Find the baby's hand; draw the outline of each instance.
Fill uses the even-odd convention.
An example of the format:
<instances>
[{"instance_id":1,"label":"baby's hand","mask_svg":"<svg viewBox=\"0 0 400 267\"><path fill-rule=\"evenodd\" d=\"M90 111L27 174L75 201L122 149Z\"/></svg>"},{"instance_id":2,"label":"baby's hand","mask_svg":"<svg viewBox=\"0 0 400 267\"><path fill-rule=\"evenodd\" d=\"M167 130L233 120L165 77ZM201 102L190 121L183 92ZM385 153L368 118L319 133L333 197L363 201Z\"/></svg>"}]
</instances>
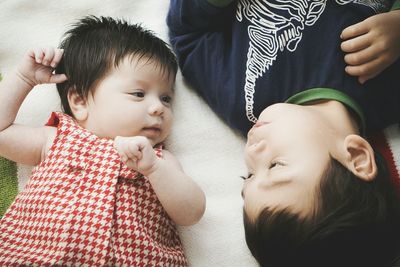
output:
<instances>
[{"instance_id":1,"label":"baby's hand","mask_svg":"<svg viewBox=\"0 0 400 267\"><path fill-rule=\"evenodd\" d=\"M155 169L156 163L158 159L152 146L150 142L147 138L143 136L127 137L123 137L117 136L114 141L114 146L118 152L123 162L130 168L141 173L146 176L152 173Z\"/></svg>"},{"instance_id":2,"label":"baby's hand","mask_svg":"<svg viewBox=\"0 0 400 267\"><path fill-rule=\"evenodd\" d=\"M343 30L341 37L344 40L341 45L342 50L346 53L345 57L345 61L348 65L345 70L349 75L358 76L359 83L363 83L369 79L373 78L398 59L400 55L400 9L372 16L361 22L354 25L350 26Z\"/></svg>"},{"instance_id":3,"label":"baby's hand","mask_svg":"<svg viewBox=\"0 0 400 267\"><path fill-rule=\"evenodd\" d=\"M59 83L63 82L67 80L66 74L54 74L53 72L55 67L57 66L61 59L63 54L63 49L47 48L40 48L38 49L32 49L28 51L19 67L18 66L17 72L20 78L22 79L32 87L39 84L50 83Z\"/></svg>"}]
</instances>

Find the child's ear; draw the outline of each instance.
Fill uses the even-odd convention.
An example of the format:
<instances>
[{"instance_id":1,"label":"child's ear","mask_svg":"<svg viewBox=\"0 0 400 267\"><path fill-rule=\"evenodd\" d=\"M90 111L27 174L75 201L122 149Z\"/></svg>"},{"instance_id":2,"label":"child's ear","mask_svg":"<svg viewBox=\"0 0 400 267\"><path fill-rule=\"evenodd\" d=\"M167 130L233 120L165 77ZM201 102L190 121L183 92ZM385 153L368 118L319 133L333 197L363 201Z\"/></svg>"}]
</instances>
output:
<instances>
[{"instance_id":1,"label":"child's ear","mask_svg":"<svg viewBox=\"0 0 400 267\"><path fill-rule=\"evenodd\" d=\"M345 148L347 152L346 161L347 168L355 175L359 178L366 181L372 181L376 177L377 173L377 168L373 149L369 143L365 139L358 135L348 135L344 141Z\"/></svg>"},{"instance_id":2,"label":"child's ear","mask_svg":"<svg viewBox=\"0 0 400 267\"><path fill-rule=\"evenodd\" d=\"M87 102L84 98L79 95L75 90L70 90L68 93L68 102L75 119L79 122L82 122L86 121L88 117Z\"/></svg>"}]
</instances>

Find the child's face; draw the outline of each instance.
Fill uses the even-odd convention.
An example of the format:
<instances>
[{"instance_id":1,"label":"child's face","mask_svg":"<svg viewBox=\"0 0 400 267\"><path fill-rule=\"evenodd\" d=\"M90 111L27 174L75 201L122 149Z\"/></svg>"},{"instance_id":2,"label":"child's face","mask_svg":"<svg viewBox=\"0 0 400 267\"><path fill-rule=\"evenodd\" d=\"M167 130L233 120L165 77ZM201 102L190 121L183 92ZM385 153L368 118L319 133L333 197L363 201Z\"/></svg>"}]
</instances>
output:
<instances>
[{"instance_id":1,"label":"child's face","mask_svg":"<svg viewBox=\"0 0 400 267\"><path fill-rule=\"evenodd\" d=\"M258 121L249 132L245 152L245 160L251 177L245 181L242 193L244 200L244 206L249 217L254 219L263 208L268 207L288 208L292 211L305 216L310 214L313 210L316 187L319 183L322 176L330 161L330 155L335 155L335 158L342 157L341 152L337 145L335 132L329 125L321 114L312 110L309 106L302 106L290 104L277 104L269 107L262 112Z\"/></svg>"},{"instance_id":2,"label":"child's face","mask_svg":"<svg viewBox=\"0 0 400 267\"><path fill-rule=\"evenodd\" d=\"M99 82L94 91L94 94L89 95L86 106L88 116L86 120L82 123L84 127L100 137L111 138L118 136L144 136L148 138L153 146L165 140L170 131L172 122L172 116L171 103L173 96L174 77L172 75L168 77L168 71L163 76L159 65L145 58L127 57L120 62L118 67L114 68Z\"/></svg>"}]
</instances>

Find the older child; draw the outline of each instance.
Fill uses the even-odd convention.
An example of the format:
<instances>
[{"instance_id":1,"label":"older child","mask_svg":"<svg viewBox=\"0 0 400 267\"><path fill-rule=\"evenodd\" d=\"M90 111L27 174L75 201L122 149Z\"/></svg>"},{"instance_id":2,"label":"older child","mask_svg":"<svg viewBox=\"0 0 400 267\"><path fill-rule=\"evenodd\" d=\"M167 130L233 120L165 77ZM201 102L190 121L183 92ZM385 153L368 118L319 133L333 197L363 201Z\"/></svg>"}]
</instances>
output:
<instances>
[{"instance_id":1,"label":"older child","mask_svg":"<svg viewBox=\"0 0 400 267\"><path fill-rule=\"evenodd\" d=\"M397 80L400 68L400 62L396 60L400 54L399 44L400 10L373 16L378 13L400 5L392 1L298 0L294 1L240 0L172 0L167 21L170 31L171 42L177 54L183 74L207 102L228 124L248 137L245 153L246 162L250 174L243 187L246 241L252 253L262 266L385 266L399 245L399 202L394 193L382 161L363 137L365 133L382 128L399 121L400 107L400 92Z\"/></svg>"},{"instance_id":2,"label":"older child","mask_svg":"<svg viewBox=\"0 0 400 267\"><path fill-rule=\"evenodd\" d=\"M175 224L188 225L196 223L202 216L205 206L205 198L203 192L183 171L180 165L171 153L163 149L161 145L171 130L173 90L177 65L173 54L162 40L137 25L131 25L124 21L110 18L85 17L67 32L60 49L47 48L29 51L15 72L5 77L0 86L0 154L9 159L26 164L36 165L26 188L17 197L0 222L0 266L44 266L187 266ZM58 83L58 88L65 113L57 112L53 114L47 126L35 128L14 124L14 120L21 103L34 86L42 83Z\"/></svg>"}]
</instances>

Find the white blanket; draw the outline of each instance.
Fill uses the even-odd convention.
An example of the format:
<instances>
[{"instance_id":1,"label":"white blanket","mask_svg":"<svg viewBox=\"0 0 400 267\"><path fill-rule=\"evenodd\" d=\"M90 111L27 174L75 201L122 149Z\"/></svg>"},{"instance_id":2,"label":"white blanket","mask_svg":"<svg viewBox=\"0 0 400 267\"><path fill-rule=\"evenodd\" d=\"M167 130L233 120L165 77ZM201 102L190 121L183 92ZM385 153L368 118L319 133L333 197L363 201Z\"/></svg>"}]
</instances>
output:
<instances>
[{"instance_id":1,"label":"white blanket","mask_svg":"<svg viewBox=\"0 0 400 267\"><path fill-rule=\"evenodd\" d=\"M207 207L204 217L196 226L179 228L183 244L191 266L256 266L245 244L242 222L242 200L240 196L242 182L239 176L247 174L242 155L244 139L229 129L183 81L179 72L177 80L174 108L175 120L172 133L167 142L168 149L177 156L186 172L203 188L207 197ZM156 33L162 39L167 40L167 29L165 21L169 0L75 0L63 1L1 0L0 5L0 72L5 75L14 68L28 48L42 46L57 46L63 34L75 20L89 14L124 18L134 22L139 22ZM51 111L60 110L58 96L54 85L43 85L38 87L29 94L18 115L17 122L36 126L44 125ZM398 128L394 127L390 131L390 141L396 152L397 165L400 166L400 134ZM19 165L19 188L23 188L29 176L30 167Z\"/></svg>"}]
</instances>

